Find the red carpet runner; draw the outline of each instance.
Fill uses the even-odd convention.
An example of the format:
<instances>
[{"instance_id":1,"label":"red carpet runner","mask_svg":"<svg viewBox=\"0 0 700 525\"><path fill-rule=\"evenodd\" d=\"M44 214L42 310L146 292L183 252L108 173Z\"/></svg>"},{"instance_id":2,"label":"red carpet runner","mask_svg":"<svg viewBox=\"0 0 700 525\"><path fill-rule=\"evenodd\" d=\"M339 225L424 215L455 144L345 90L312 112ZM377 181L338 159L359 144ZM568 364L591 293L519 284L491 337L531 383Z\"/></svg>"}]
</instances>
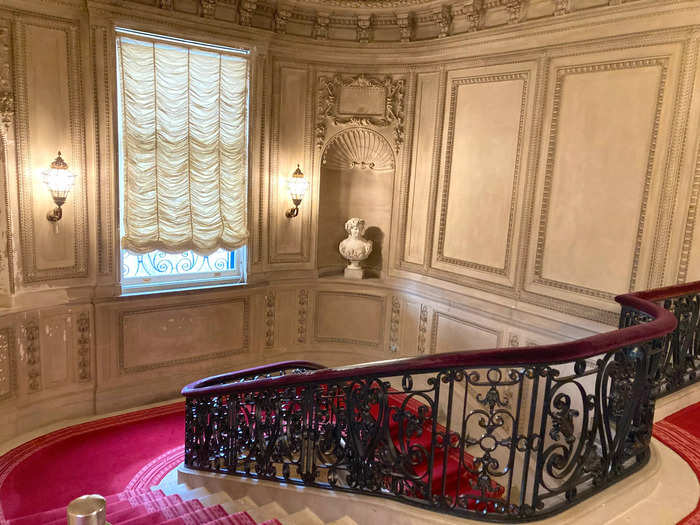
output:
<instances>
[{"instance_id":1,"label":"red carpet runner","mask_svg":"<svg viewBox=\"0 0 700 525\"><path fill-rule=\"evenodd\" d=\"M97 420L62 429L25 443L0 457L0 523L19 516L65 506L71 500L84 494L114 494L126 490L146 489L159 481L183 459L181 454L184 431L184 402ZM168 465L159 464L165 458ZM179 454L172 451L179 447Z\"/></svg>"},{"instance_id":2,"label":"red carpet runner","mask_svg":"<svg viewBox=\"0 0 700 525\"><path fill-rule=\"evenodd\" d=\"M689 464L700 480L700 403L696 403L667 417L661 421L654 424L653 436L676 452ZM685 525L700 525L700 500L694 511L678 523Z\"/></svg>"}]
</instances>

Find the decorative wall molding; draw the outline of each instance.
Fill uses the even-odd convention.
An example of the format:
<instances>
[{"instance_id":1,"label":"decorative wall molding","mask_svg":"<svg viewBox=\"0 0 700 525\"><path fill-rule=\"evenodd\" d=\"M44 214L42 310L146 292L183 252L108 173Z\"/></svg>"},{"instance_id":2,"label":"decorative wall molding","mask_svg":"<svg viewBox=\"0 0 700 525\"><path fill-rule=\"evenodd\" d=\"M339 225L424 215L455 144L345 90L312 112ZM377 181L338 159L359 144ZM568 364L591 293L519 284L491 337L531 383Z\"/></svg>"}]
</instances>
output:
<instances>
[{"instance_id":1,"label":"decorative wall molding","mask_svg":"<svg viewBox=\"0 0 700 525\"><path fill-rule=\"evenodd\" d=\"M316 120L316 143L320 148L324 144L329 124L333 125L370 126L381 128L391 127L397 152L404 141L404 99L405 79L397 79L387 76L383 78L371 77L361 74L352 78L338 73L332 77L320 76L319 81Z\"/></svg>"},{"instance_id":2,"label":"decorative wall molding","mask_svg":"<svg viewBox=\"0 0 700 525\"><path fill-rule=\"evenodd\" d=\"M0 330L0 401L13 397L16 392L15 348L15 337L14 330L10 327L5 327Z\"/></svg>"},{"instance_id":3,"label":"decorative wall molding","mask_svg":"<svg viewBox=\"0 0 700 525\"><path fill-rule=\"evenodd\" d=\"M32 320L24 324L23 328L26 357L26 367L27 383L29 391L33 392L41 390L42 385L41 374L41 361L40 338L39 324L36 321Z\"/></svg>"},{"instance_id":4,"label":"decorative wall molding","mask_svg":"<svg viewBox=\"0 0 700 525\"><path fill-rule=\"evenodd\" d=\"M697 154L689 204L685 221L685 228L683 234L683 239L677 279L677 283L685 283L687 279L688 271L695 227L696 227L698 212L698 202L700 199L700 137L698 140Z\"/></svg>"},{"instance_id":5,"label":"decorative wall molding","mask_svg":"<svg viewBox=\"0 0 700 525\"><path fill-rule=\"evenodd\" d=\"M444 178L440 200L439 229L435 259L440 262L504 276L510 275L515 231L516 215L519 206L518 197L521 174L521 160L523 155L524 139L526 128L530 75L529 71L517 71L513 72L474 76L453 79L450 87L449 104L449 114L446 125L447 130ZM522 81L522 86L515 162L513 168L513 181L510 193L510 202L504 263L502 267L496 267L446 256L445 249L447 222L447 213L450 202L450 181L453 176L452 169L452 159L454 154L455 124L459 88L463 85L492 83L493 82Z\"/></svg>"},{"instance_id":6,"label":"decorative wall molding","mask_svg":"<svg viewBox=\"0 0 700 525\"><path fill-rule=\"evenodd\" d=\"M497 342L494 346L499 346L501 343L501 335L498 331L486 326L470 321L439 311L434 311L433 314L431 332L430 353L433 354L437 353L440 319L447 320L452 322L492 336L496 337ZM464 349L469 349L469 342L465 341Z\"/></svg>"},{"instance_id":7,"label":"decorative wall molding","mask_svg":"<svg viewBox=\"0 0 700 525\"><path fill-rule=\"evenodd\" d=\"M250 312L248 296L240 298L231 298L202 302L183 303L172 306L157 306L139 309L120 311L118 318L118 332L117 369L120 374L130 374L141 373L157 369L224 358L247 352L249 348L250 336L249 332ZM243 328L240 346L213 353L175 359L170 359L149 364L134 366L126 366L125 359L125 346L124 342L125 322L131 317L136 317L144 314L191 310L202 307L206 308L217 305L236 304L242 304L242 324Z\"/></svg>"},{"instance_id":8,"label":"decorative wall molding","mask_svg":"<svg viewBox=\"0 0 700 525\"><path fill-rule=\"evenodd\" d=\"M79 21L60 21L54 18L36 16L20 20L15 26L14 47L16 70L16 130L18 147L19 211L19 225L22 260L22 276L24 283L30 283L61 279L88 277L88 249L87 176L85 129L86 118L83 102ZM38 267L37 251L48 247L38 245L35 229L35 217L39 217L39 223L44 225L46 210L35 209L34 170L41 167L36 164L30 150L30 133L28 89L27 79L28 45L26 34L28 27L63 32L67 44L65 49L67 78L65 78L68 100L60 102L68 107L69 120L66 124L69 129L70 143L65 145L64 152L69 149L72 167L80 174L70 196L73 213L72 238L68 240L72 245L74 265L43 269Z\"/></svg>"},{"instance_id":9,"label":"decorative wall molding","mask_svg":"<svg viewBox=\"0 0 700 525\"><path fill-rule=\"evenodd\" d=\"M78 336L77 360L78 368L78 380L81 382L89 381L91 377L90 343L91 339L90 318L89 312L85 311L80 313L77 320Z\"/></svg>"},{"instance_id":10,"label":"decorative wall molding","mask_svg":"<svg viewBox=\"0 0 700 525\"><path fill-rule=\"evenodd\" d=\"M9 21L5 20L0 20L0 118L6 129L13 125L15 112L14 83L12 60L12 53L11 30Z\"/></svg>"},{"instance_id":11,"label":"decorative wall molding","mask_svg":"<svg viewBox=\"0 0 700 525\"><path fill-rule=\"evenodd\" d=\"M646 169L641 208L639 217L629 285L629 291L636 289L637 277L648 202L653 173L653 165L658 137L660 121L669 64L669 59L665 57L651 58L610 61L598 63L558 67L555 72L556 78L552 102L551 126L549 135L542 204L538 229L534 268L534 282L539 284L601 299L612 300L616 294L610 291L597 290L543 277L543 265L547 236L547 227L554 171L554 162L559 129L561 101L563 84L566 77L571 75L639 68L656 67L661 71L654 112L654 120Z\"/></svg>"},{"instance_id":12,"label":"decorative wall molding","mask_svg":"<svg viewBox=\"0 0 700 525\"><path fill-rule=\"evenodd\" d=\"M265 295L265 348L273 348L275 341L275 319L276 297L275 292L271 291Z\"/></svg>"},{"instance_id":13,"label":"decorative wall molding","mask_svg":"<svg viewBox=\"0 0 700 525\"><path fill-rule=\"evenodd\" d=\"M308 289L300 289L298 293L297 304L298 302L297 319L297 342L303 344L307 342L307 328L308 306L309 299L308 297Z\"/></svg>"},{"instance_id":14,"label":"decorative wall molding","mask_svg":"<svg viewBox=\"0 0 700 525\"><path fill-rule=\"evenodd\" d=\"M518 347L520 346L519 341L519 336L516 334L511 334L509 337L509 341L508 346L511 347Z\"/></svg>"},{"instance_id":15,"label":"decorative wall molding","mask_svg":"<svg viewBox=\"0 0 700 525\"><path fill-rule=\"evenodd\" d=\"M112 98L113 90L111 81L113 60L110 31L107 27L93 25L90 29L90 40L92 55L94 131L95 135L95 157L96 175L99 181L96 191L98 217L96 222L97 260L97 268L99 275L112 275L114 270L115 229L113 217L115 206L113 189L114 181L113 167Z\"/></svg>"},{"instance_id":16,"label":"decorative wall molding","mask_svg":"<svg viewBox=\"0 0 700 525\"><path fill-rule=\"evenodd\" d=\"M389 351L393 353L397 353L399 349L400 323L401 317L401 305L400 298L396 296L392 296L392 305L390 321Z\"/></svg>"},{"instance_id":17,"label":"decorative wall molding","mask_svg":"<svg viewBox=\"0 0 700 525\"><path fill-rule=\"evenodd\" d=\"M377 347L381 347L384 339L384 327L386 322L385 301L383 297L367 294L344 292L318 291L315 296L314 305L315 318L314 323L314 342L321 343L337 343ZM350 301L362 302L363 312L368 315L367 320L376 324L376 337L363 339L354 335L346 337L320 335L320 315L327 313L324 309L324 300L336 300L337 304L346 307ZM344 329L352 326L350 322L358 322L346 312L344 321L346 326L338 327ZM369 306L376 308L377 315L368 314ZM343 320L339 318L339 322Z\"/></svg>"}]
</instances>

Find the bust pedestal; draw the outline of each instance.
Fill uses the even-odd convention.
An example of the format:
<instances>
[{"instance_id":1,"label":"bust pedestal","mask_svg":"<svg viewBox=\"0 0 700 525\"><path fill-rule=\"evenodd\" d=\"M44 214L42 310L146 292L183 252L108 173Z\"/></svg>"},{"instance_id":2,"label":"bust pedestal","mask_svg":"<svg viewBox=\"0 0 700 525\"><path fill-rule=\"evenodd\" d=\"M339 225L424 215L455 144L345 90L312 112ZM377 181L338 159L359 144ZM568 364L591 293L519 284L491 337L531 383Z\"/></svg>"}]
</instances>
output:
<instances>
[{"instance_id":1,"label":"bust pedestal","mask_svg":"<svg viewBox=\"0 0 700 525\"><path fill-rule=\"evenodd\" d=\"M363 268L359 266L356 262L354 267L352 263L344 268L344 276L346 279L357 280L362 280L364 276L364 272Z\"/></svg>"}]
</instances>

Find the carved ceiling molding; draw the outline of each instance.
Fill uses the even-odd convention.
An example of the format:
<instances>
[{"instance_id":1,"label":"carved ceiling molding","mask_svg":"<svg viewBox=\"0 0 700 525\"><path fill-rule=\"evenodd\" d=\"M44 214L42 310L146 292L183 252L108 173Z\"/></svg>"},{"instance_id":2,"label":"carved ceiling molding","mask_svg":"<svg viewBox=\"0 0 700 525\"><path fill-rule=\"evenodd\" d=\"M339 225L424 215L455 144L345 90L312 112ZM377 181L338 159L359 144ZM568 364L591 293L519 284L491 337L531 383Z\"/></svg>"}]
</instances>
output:
<instances>
[{"instance_id":1,"label":"carved ceiling molding","mask_svg":"<svg viewBox=\"0 0 700 525\"><path fill-rule=\"evenodd\" d=\"M365 75L351 76L337 74L331 77L321 75L319 82L315 131L317 147L324 147L329 126L339 127L344 126L352 126L373 127L383 131L390 130L397 153L404 141L404 110L405 82L403 78L395 79L389 76L383 78L371 77Z\"/></svg>"},{"instance_id":2,"label":"carved ceiling molding","mask_svg":"<svg viewBox=\"0 0 700 525\"><path fill-rule=\"evenodd\" d=\"M608 5L579 5L571 0L540 0L534 4L523 0L309 0L302 2L291 0L195 0L196 13L202 18L235 24L277 34L343 42L378 43L424 41L522 23L526 21L558 18L574 13L608 8ZM193 13L173 0L152 0L156 7L184 15ZM147 0L112 0L115 5L126 5ZM631 4L642 0L611 0L611 5ZM88 5L102 3L108 0L87 0Z\"/></svg>"}]
</instances>

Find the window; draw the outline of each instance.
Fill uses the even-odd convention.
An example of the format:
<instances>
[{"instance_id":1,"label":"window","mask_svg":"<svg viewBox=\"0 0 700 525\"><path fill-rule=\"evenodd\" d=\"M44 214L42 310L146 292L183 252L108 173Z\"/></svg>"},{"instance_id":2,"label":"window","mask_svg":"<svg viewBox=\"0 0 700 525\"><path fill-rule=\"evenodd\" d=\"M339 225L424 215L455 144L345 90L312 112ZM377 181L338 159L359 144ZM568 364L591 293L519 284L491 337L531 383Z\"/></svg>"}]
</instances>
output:
<instances>
[{"instance_id":1,"label":"window","mask_svg":"<svg viewBox=\"0 0 700 525\"><path fill-rule=\"evenodd\" d=\"M247 201L248 105L249 63L246 51L117 29L118 128L121 213L121 261L123 290L132 291L246 281Z\"/></svg>"}]
</instances>

